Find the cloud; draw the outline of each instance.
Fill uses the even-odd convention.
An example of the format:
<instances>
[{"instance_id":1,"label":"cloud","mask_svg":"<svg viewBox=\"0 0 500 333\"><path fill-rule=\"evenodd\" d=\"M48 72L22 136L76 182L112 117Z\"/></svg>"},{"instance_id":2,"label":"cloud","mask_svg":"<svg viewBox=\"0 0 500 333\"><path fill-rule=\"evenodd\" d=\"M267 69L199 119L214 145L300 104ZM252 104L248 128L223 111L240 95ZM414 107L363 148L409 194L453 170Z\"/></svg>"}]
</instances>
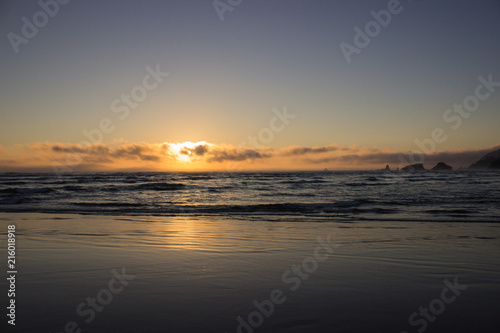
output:
<instances>
[{"instance_id":1,"label":"cloud","mask_svg":"<svg viewBox=\"0 0 500 333\"><path fill-rule=\"evenodd\" d=\"M122 144L115 146L110 146L103 144L94 144L85 146L77 144L47 143L36 143L28 146L27 148L30 152L37 153L44 153L46 154L55 153L55 159L60 158L65 156L80 159L84 162L93 163L111 163L115 160L134 160L159 162L169 149L163 145L144 143Z\"/></svg>"},{"instance_id":2,"label":"cloud","mask_svg":"<svg viewBox=\"0 0 500 333\"><path fill-rule=\"evenodd\" d=\"M327 145L329 146L311 147L294 146L283 149L282 154L284 156L292 156L310 154L319 154L323 153L336 151L339 150L339 147L335 145Z\"/></svg>"},{"instance_id":3,"label":"cloud","mask_svg":"<svg viewBox=\"0 0 500 333\"><path fill-rule=\"evenodd\" d=\"M191 155L193 154L197 156L202 156L206 154L204 153L207 153L209 149L209 145L207 144L201 144L197 145L193 148L185 147L181 150L180 151L181 154L186 155Z\"/></svg>"},{"instance_id":4,"label":"cloud","mask_svg":"<svg viewBox=\"0 0 500 333\"><path fill-rule=\"evenodd\" d=\"M266 153L260 152L254 149L222 148L211 149L208 153L207 162L211 163L212 162L237 161L253 160L258 159L270 158L272 156Z\"/></svg>"},{"instance_id":5,"label":"cloud","mask_svg":"<svg viewBox=\"0 0 500 333\"><path fill-rule=\"evenodd\" d=\"M56 144L51 147L52 151L59 153L87 153L91 149L96 149L96 147L88 148L87 149L82 147L83 146L75 145L68 145Z\"/></svg>"},{"instance_id":6,"label":"cloud","mask_svg":"<svg viewBox=\"0 0 500 333\"><path fill-rule=\"evenodd\" d=\"M208 145L199 145L195 147L194 152L195 154L199 156L203 156L208 150Z\"/></svg>"},{"instance_id":7,"label":"cloud","mask_svg":"<svg viewBox=\"0 0 500 333\"><path fill-rule=\"evenodd\" d=\"M156 147L151 147L151 145L145 144L129 144L120 146L113 151L112 151L110 155L115 158L135 159L139 159L143 161L150 161L159 162L161 159L161 154Z\"/></svg>"},{"instance_id":8,"label":"cloud","mask_svg":"<svg viewBox=\"0 0 500 333\"><path fill-rule=\"evenodd\" d=\"M177 153L186 157L180 159L186 161L187 157L190 162L195 162L220 163L228 161L243 161L270 158L269 149L259 150L247 147L237 147L230 145L219 145L204 143L193 144L191 143L170 144L173 148L173 154Z\"/></svg>"}]
</instances>

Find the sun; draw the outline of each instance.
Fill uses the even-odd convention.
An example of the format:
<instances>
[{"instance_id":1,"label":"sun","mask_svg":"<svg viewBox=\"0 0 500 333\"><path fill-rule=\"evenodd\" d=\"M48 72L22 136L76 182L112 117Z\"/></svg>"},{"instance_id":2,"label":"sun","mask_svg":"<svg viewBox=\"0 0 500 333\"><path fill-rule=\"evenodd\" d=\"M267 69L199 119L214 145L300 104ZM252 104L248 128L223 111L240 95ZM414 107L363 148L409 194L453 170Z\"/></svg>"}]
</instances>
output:
<instances>
[{"instance_id":1,"label":"sun","mask_svg":"<svg viewBox=\"0 0 500 333\"><path fill-rule=\"evenodd\" d=\"M177 160L181 161L182 162L191 162L191 158L192 152L197 146L201 146L206 145L210 146L212 145L204 141L195 142L185 141L187 142L179 143L165 143L169 145L170 149L170 150Z\"/></svg>"}]
</instances>

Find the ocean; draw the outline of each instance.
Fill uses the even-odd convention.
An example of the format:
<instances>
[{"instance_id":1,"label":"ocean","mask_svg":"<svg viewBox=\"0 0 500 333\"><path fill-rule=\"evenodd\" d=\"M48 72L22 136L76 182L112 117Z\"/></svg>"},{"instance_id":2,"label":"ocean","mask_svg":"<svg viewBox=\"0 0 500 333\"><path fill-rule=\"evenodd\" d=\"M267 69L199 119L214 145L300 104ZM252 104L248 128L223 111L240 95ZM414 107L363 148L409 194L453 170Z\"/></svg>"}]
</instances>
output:
<instances>
[{"instance_id":1,"label":"ocean","mask_svg":"<svg viewBox=\"0 0 500 333\"><path fill-rule=\"evenodd\" d=\"M500 291L500 173L471 171L406 173L376 171L326 172L165 173L87 173L58 175L46 174L0 174L0 244L3 248L0 269L5 275L0 281L2 312L0 332L191 332L238 333L325 332L464 333L468 332L499 333L500 329L498 318Z\"/></svg>"},{"instance_id":2,"label":"ocean","mask_svg":"<svg viewBox=\"0 0 500 333\"><path fill-rule=\"evenodd\" d=\"M404 173L378 171L326 172L259 172L237 173L88 173L55 175L51 174L0 174L0 211L7 212L69 213L76 214L168 216L192 216L215 215L257 219L270 218L274 220L315 221L394 221L407 222L416 221L457 222L500 222L500 173L471 171Z\"/></svg>"}]
</instances>

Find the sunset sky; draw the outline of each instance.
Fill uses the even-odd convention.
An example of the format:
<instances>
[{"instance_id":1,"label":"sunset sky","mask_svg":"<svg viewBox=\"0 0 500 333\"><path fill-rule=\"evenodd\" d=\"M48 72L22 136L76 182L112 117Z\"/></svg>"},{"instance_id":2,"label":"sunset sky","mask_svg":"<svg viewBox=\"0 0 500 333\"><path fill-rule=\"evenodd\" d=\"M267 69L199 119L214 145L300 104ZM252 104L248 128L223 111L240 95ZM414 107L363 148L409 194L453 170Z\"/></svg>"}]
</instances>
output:
<instances>
[{"instance_id":1,"label":"sunset sky","mask_svg":"<svg viewBox=\"0 0 500 333\"><path fill-rule=\"evenodd\" d=\"M0 171L197 170L377 169L389 164L395 168L420 152L428 152L423 161L427 167L442 160L456 167L468 166L488 151L499 148L500 98L500 2L495 0L419 0L385 1L237 0L217 2L219 14L212 1L70 1L66 4L42 0L51 15L45 14L37 1L5 1L0 4ZM379 27L370 40L347 60L340 46L343 42L355 46L355 27L362 29L382 10L391 15L384 28L378 23L367 26ZM446 111L467 101L475 111ZM24 26L37 20L40 25L36 33ZM22 31L34 34L26 39Z\"/></svg>"}]
</instances>

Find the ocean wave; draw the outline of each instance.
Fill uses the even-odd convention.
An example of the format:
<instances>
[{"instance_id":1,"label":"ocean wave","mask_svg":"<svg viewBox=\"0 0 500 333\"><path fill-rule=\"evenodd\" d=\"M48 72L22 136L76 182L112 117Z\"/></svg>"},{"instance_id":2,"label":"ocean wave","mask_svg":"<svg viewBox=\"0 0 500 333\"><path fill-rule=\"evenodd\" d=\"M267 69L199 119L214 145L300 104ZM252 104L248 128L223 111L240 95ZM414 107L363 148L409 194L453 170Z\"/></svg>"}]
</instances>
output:
<instances>
[{"instance_id":1,"label":"ocean wave","mask_svg":"<svg viewBox=\"0 0 500 333\"><path fill-rule=\"evenodd\" d=\"M331 203L314 203L310 204L298 203L275 203L243 205L205 205L167 204L160 206L147 205L137 202L96 202L89 201L85 202L76 202L71 204L74 208L69 207L61 208L61 211L76 213L93 213L97 214L106 213L116 213L117 208L122 215L132 214L157 215L185 214L196 215L211 215L215 214L232 215L253 215L310 214L347 213L351 213L356 212L357 207L365 203L362 201L351 201ZM370 211L375 213L377 208ZM83 207L81 210L75 207ZM380 213L383 210L379 209Z\"/></svg>"},{"instance_id":2,"label":"ocean wave","mask_svg":"<svg viewBox=\"0 0 500 333\"><path fill-rule=\"evenodd\" d=\"M0 205L15 205L19 204L24 203L24 200L22 198L16 197L18 198L13 198L2 200L0 200Z\"/></svg>"},{"instance_id":3,"label":"ocean wave","mask_svg":"<svg viewBox=\"0 0 500 333\"><path fill-rule=\"evenodd\" d=\"M286 184L298 185L307 184L313 184L326 183L326 181L321 179L313 179L311 180L307 179L304 179L300 180L286 180L280 181L277 183Z\"/></svg>"},{"instance_id":4,"label":"ocean wave","mask_svg":"<svg viewBox=\"0 0 500 333\"><path fill-rule=\"evenodd\" d=\"M63 186L62 189L66 191L84 192L88 192L93 191L93 189L82 185L66 185L68 186Z\"/></svg>"},{"instance_id":5,"label":"ocean wave","mask_svg":"<svg viewBox=\"0 0 500 333\"><path fill-rule=\"evenodd\" d=\"M157 183L147 183L139 184L131 189L140 190L163 191L171 191L183 189L187 186L181 183L167 183L159 182Z\"/></svg>"},{"instance_id":6,"label":"ocean wave","mask_svg":"<svg viewBox=\"0 0 500 333\"><path fill-rule=\"evenodd\" d=\"M15 194L15 193L20 194L28 194L47 193L52 192L55 190L51 188L8 188L0 190L0 193L4 193Z\"/></svg>"},{"instance_id":7,"label":"ocean wave","mask_svg":"<svg viewBox=\"0 0 500 333\"><path fill-rule=\"evenodd\" d=\"M29 184L29 182L28 181L20 180L2 180L0 183L2 185L22 185Z\"/></svg>"},{"instance_id":8,"label":"ocean wave","mask_svg":"<svg viewBox=\"0 0 500 333\"><path fill-rule=\"evenodd\" d=\"M139 203L119 202L77 202L72 204L78 206L91 207L141 207L145 205Z\"/></svg>"},{"instance_id":9,"label":"ocean wave","mask_svg":"<svg viewBox=\"0 0 500 333\"><path fill-rule=\"evenodd\" d=\"M299 193L281 192L272 192L270 193L263 193L260 195L267 197L310 197L314 197L318 195L314 193L305 193L297 192Z\"/></svg>"},{"instance_id":10,"label":"ocean wave","mask_svg":"<svg viewBox=\"0 0 500 333\"><path fill-rule=\"evenodd\" d=\"M210 213L329 213L346 211L364 204L369 201L358 200L353 201L346 201L331 203L274 203L242 205L222 205L200 206L183 207L187 211Z\"/></svg>"},{"instance_id":11,"label":"ocean wave","mask_svg":"<svg viewBox=\"0 0 500 333\"><path fill-rule=\"evenodd\" d=\"M369 187L378 186L385 186L390 185L392 184L388 182L378 183L374 183L356 182L345 183L346 186L355 187L364 187L371 186Z\"/></svg>"}]
</instances>

